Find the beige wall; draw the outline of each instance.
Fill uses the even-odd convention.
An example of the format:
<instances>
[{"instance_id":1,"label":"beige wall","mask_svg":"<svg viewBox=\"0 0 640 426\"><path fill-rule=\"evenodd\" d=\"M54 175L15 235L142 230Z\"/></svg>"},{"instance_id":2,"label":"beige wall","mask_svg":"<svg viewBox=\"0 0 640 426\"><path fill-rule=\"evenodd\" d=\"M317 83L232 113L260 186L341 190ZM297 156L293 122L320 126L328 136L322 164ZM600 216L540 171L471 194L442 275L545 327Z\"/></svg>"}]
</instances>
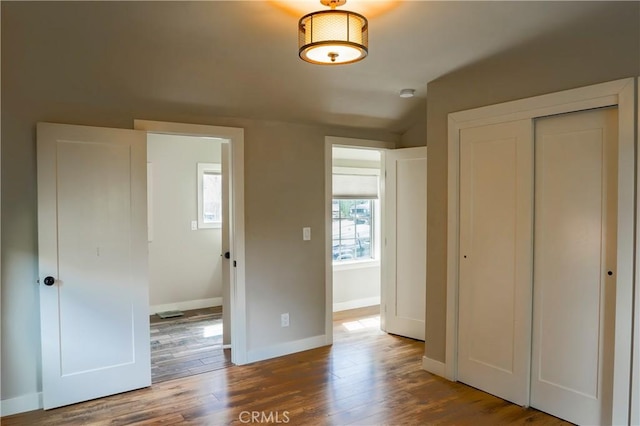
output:
<instances>
[{"instance_id":1,"label":"beige wall","mask_svg":"<svg viewBox=\"0 0 640 426\"><path fill-rule=\"evenodd\" d=\"M413 123L402 135L397 148L404 148L421 146L425 146L427 143L427 112L426 108L427 104L426 100L417 108L412 113L412 121Z\"/></svg>"},{"instance_id":2,"label":"beige wall","mask_svg":"<svg viewBox=\"0 0 640 426\"><path fill-rule=\"evenodd\" d=\"M35 125L39 121L126 128L131 129L135 118L245 128L246 283L248 322L248 349L252 350L324 334L325 318L325 243L322 237L324 225L324 138L328 135L397 142L398 136L388 132L302 125L237 118L218 118L215 111L141 95L134 89L122 90L123 83L106 70L94 69L95 75L70 78L76 68L65 68L63 60L57 61L54 69L45 47L32 44L23 34L37 30L35 22L19 22L14 20L12 25L2 25L2 64L12 66L2 70L2 177L1 181L2 255L2 333L1 400L23 397L33 398L40 389L40 341L37 254L37 207ZM290 312L291 326L283 330L279 324L281 312ZM312 242L301 241L302 226L312 226ZM145 81L143 72L139 78L128 81L126 87L133 88ZM74 43L74 39L65 39L58 42ZM46 36L52 41L56 33Z\"/></svg>"},{"instance_id":3,"label":"beige wall","mask_svg":"<svg viewBox=\"0 0 640 426\"><path fill-rule=\"evenodd\" d=\"M449 113L627 77L640 76L640 2L612 3L605 12L553 33L459 70L428 83L427 123L427 139L429 148L428 165L428 197L427 230L428 236L427 279L426 356L444 363L445 355L446 289L447 169L447 117ZM613 32L599 30L603 21L616 22L618 30Z\"/></svg>"},{"instance_id":4,"label":"beige wall","mask_svg":"<svg viewBox=\"0 0 640 426\"><path fill-rule=\"evenodd\" d=\"M324 237L324 135L393 140L395 136L379 132L365 132L249 120L221 119L185 116L183 109L178 107L173 114L155 113L151 102L144 118L171 121L179 121L245 128L245 166L247 330L249 350L324 334L325 318ZM10 89L20 85L18 81L3 82L2 149L2 339L2 400L32 394L40 390L40 337L37 274L37 252L35 122L48 121L130 128L135 116L112 112L104 119L103 111L80 107L62 114L58 113L55 100L40 98L33 108L28 107L30 97L37 94ZM314 238L309 242L301 241L302 226L311 226ZM282 329L279 324L282 312L290 312L291 327Z\"/></svg>"}]
</instances>

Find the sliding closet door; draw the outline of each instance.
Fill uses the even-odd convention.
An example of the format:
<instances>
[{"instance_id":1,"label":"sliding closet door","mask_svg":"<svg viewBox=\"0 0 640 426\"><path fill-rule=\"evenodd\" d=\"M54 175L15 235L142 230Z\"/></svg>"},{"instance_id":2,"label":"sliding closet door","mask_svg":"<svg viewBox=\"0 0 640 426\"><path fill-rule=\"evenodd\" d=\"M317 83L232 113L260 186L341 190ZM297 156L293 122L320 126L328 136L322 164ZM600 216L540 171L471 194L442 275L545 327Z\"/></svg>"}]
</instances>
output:
<instances>
[{"instance_id":1,"label":"sliding closet door","mask_svg":"<svg viewBox=\"0 0 640 426\"><path fill-rule=\"evenodd\" d=\"M534 252L533 355L531 385L531 406L578 424L607 424L611 419L616 270L617 196L617 108L578 112L536 120L535 152L536 158Z\"/></svg>"},{"instance_id":2,"label":"sliding closet door","mask_svg":"<svg viewBox=\"0 0 640 426\"><path fill-rule=\"evenodd\" d=\"M530 355L533 183L533 136L531 119L460 130L460 252L458 370L458 380L518 404L526 405L528 401Z\"/></svg>"}]
</instances>

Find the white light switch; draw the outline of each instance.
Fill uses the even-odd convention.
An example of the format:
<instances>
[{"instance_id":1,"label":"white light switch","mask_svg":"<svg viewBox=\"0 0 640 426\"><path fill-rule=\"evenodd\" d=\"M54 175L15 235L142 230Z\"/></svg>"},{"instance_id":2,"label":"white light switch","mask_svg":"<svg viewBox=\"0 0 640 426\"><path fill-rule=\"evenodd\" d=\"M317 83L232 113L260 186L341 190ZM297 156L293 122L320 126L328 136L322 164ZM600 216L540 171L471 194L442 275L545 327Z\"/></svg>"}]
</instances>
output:
<instances>
[{"instance_id":1,"label":"white light switch","mask_svg":"<svg viewBox=\"0 0 640 426\"><path fill-rule=\"evenodd\" d=\"M303 230L303 240L307 241L311 240L311 228L309 227L304 227Z\"/></svg>"},{"instance_id":2,"label":"white light switch","mask_svg":"<svg viewBox=\"0 0 640 426\"><path fill-rule=\"evenodd\" d=\"M191 221L191 230L197 230L198 228L198 222L194 220L195 221Z\"/></svg>"}]
</instances>

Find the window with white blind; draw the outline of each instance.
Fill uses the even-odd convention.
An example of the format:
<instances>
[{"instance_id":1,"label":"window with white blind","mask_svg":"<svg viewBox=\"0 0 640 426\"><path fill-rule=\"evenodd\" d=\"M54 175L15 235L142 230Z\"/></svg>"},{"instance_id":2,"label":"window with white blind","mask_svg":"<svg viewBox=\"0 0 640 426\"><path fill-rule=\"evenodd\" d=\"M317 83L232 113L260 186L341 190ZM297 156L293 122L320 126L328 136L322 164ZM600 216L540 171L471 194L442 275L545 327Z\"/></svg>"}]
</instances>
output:
<instances>
[{"instance_id":1,"label":"window with white blind","mask_svg":"<svg viewBox=\"0 0 640 426\"><path fill-rule=\"evenodd\" d=\"M343 167L333 167L332 230L332 256L334 262L361 261L369 261L376 258L374 239L376 234L377 219L375 213L378 201L379 183L379 169L374 169Z\"/></svg>"}]
</instances>

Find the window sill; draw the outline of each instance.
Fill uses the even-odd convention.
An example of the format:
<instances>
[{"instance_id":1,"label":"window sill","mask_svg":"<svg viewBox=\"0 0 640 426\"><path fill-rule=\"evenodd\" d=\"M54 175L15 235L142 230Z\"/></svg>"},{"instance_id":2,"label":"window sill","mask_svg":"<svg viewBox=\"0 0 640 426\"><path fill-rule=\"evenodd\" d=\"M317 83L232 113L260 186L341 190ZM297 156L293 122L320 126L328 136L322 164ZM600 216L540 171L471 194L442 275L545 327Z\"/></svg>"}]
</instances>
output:
<instances>
[{"instance_id":1,"label":"window sill","mask_svg":"<svg viewBox=\"0 0 640 426\"><path fill-rule=\"evenodd\" d=\"M357 269L380 267L380 261L376 259L370 259L372 260L351 261L333 262L333 271L339 271Z\"/></svg>"}]
</instances>

